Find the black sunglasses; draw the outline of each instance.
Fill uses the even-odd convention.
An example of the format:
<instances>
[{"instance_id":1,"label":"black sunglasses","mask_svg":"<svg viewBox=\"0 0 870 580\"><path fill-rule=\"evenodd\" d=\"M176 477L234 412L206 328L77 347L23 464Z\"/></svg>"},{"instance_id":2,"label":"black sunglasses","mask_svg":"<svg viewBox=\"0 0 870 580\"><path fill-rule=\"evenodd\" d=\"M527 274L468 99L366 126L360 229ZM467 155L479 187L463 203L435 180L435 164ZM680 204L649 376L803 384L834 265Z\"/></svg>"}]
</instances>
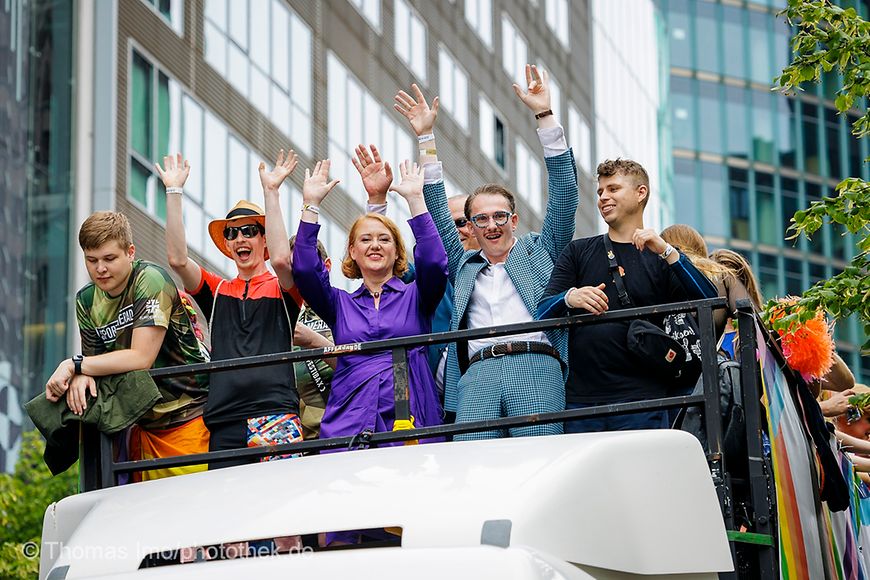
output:
<instances>
[{"instance_id":1,"label":"black sunglasses","mask_svg":"<svg viewBox=\"0 0 870 580\"><path fill-rule=\"evenodd\" d=\"M454 220L455 226L458 228L462 228L466 226L469 222L469 220L464 217L460 218L458 218Z\"/></svg>"},{"instance_id":2,"label":"black sunglasses","mask_svg":"<svg viewBox=\"0 0 870 580\"><path fill-rule=\"evenodd\" d=\"M223 231L223 235L226 240L229 241L235 240L239 232L245 238L253 238L259 234L263 234L264 230L262 226L258 224L246 224L248 225L236 226L228 226Z\"/></svg>"}]
</instances>

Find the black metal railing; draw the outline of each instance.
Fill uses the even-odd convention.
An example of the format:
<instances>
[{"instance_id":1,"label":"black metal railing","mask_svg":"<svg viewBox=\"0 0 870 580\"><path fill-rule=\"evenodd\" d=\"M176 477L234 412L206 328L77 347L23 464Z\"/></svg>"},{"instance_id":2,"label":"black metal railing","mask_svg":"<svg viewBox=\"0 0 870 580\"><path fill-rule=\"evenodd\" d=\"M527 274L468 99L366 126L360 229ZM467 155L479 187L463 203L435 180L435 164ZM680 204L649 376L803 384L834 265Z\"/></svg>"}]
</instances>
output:
<instances>
[{"instance_id":1,"label":"black metal railing","mask_svg":"<svg viewBox=\"0 0 870 580\"><path fill-rule=\"evenodd\" d=\"M676 313L691 312L696 314L700 333L703 393L632 402L608 404L580 409L420 428L408 430L322 439L264 447L244 448L165 458L114 462L110 437L92 431L83 433L82 452L83 490L115 486L118 475L160 468L168 468L296 453L309 454L330 450L366 447L419 439L446 438L461 434L567 421L575 419L696 406L702 408L707 436L706 455L727 529L734 530L734 505L731 493L732 486L722 451L722 436L716 343L712 311L728 306L722 297L613 311L598 315L589 314L485 328L463 330L263 355L150 370L153 378L220 372L353 354L392 351L397 400L397 418L406 412L408 380L407 348L454 342L461 348L470 340L607 323L628 321L638 318L654 318ZM742 393L747 425L748 481L755 532L772 539L770 507L773 503L762 466L760 380L756 357L755 313L747 300L738 309ZM762 578L775 578L776 570L775 543L756 545L758 568Z\"/></svg>"}]
</instances>

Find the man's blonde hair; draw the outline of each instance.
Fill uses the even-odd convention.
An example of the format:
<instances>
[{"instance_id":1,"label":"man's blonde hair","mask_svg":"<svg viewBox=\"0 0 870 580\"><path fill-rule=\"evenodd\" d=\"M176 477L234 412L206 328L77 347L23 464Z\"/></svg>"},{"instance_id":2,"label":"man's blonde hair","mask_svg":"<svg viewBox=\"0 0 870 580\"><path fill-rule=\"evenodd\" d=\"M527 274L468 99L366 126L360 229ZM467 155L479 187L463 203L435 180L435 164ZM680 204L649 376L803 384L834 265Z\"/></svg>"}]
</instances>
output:
<instances>
[{"instance_id":1,"label":"man's blonde hair","mask_svg":"<svg viewBox=\"0 0 870 580\"><path fill-rule=\"evenodd\" d=\"M131 226L126 216L119 212L105 211L99 211L90 215L81 226L79 233L79 244L83 251L97 249L109 241L116 240L124 250L128 249L133 243Z\"/></svg>"}]
</instances>

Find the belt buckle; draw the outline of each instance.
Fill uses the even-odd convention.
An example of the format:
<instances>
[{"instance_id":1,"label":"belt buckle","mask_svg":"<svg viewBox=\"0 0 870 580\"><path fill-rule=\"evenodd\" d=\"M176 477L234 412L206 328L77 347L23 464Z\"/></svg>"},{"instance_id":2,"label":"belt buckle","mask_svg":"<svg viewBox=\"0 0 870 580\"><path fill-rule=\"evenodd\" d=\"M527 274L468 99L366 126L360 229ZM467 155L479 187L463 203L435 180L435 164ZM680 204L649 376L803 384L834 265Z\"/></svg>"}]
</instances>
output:
<instances>
[{"instance_id":1,"label":"belt buckle","mask_svg":"<svg viewBox=\"0 0 870 580\"><path fill-rule=\"evenodd\" d=\"M496 353L494 348L498 345L496 344L492 344L490 348L491 359L492 358L496 358L505 356L506 353Z\"/></svg>"}]
</instances>

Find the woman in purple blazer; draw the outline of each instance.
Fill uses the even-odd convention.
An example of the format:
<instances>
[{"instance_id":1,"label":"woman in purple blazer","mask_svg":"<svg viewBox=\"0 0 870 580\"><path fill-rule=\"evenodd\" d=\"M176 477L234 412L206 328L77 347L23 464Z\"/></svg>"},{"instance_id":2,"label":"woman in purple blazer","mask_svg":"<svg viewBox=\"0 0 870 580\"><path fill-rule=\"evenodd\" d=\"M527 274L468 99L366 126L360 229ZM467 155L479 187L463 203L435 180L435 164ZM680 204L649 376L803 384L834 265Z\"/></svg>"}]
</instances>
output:
<instances>
[{"instance_id":1,"label":"woman in purple blazer","mask_svg":"<svg viewBox=\"0 0 870 580\"><path fill-rule=\"evenodd\" d=\"M350 230L342 271L350 279L362 278L362 285L352 293L333 287L316 249L319 205L338 181L328 181L329 159L317 164L311 175L307 170L303 188L303 210L293 254L293 274L295 282L304 299L331 328L336 345L431 333L431 318L444 293L448 274L446 253L423 198L423 170L406 160L400 167L402 182L390 188L407 201L412 217L408 222L416 239L414 254L416 280L405 285L400 278L408 266L407 253L396 223L383 215L370 213L357 219ZM331 392L321 424L321 438L355 435L367 429L377 432L392 431L395 415L392 356L390 351L339 357L332 381ZM410 409L416 428L442 424L442 409L423 346L408 350Z\"/></svg>"}]
</instances>

